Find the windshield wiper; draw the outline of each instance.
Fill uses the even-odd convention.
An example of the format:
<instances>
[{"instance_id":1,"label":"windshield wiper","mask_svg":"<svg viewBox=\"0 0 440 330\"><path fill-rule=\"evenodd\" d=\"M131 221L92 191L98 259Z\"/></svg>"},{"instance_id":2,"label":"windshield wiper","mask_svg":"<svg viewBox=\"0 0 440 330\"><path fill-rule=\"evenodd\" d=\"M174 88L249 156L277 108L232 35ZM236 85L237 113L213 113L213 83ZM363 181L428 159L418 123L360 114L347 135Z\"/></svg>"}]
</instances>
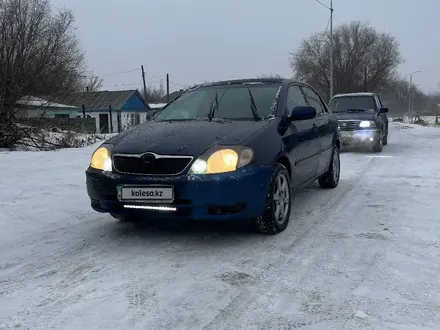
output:
<instances>
[{"instance_id":1,"label":"windshield wiper","mask_svg":"<svg viewBox=\"0 0 440 330\"><path fill-rule=\"evenodd\" d=\"M354 108L350 109L345 109L346 112L364 112L367 110L361 109Z\"/></svg>"},{"instance_id":2,"label":"windshield wiper","mask_svg":"<svg viewBox=\"0 0 440 330\"><path fill-rule=\"evenodd\" d=\"M216 90L215 95L215 97L212 101L210 106L210 110L208 114L208 117L209 121L212 121L216 108L218 111L219 103L218 97L218 93ZM214 105L214 100L216 103L215 107Z\"/></svg>"},{"instance_id":3,"label":"windshield wiper","mask_svg":"<svg viewBox=\"0 0 440 330\"><path fill-rule=\"evenodd\" d=\"M249 87L248 90L250 98L250 108L253 114L254 120L256 121L260 121L261 119L261 118L258 113L258 110L255 103L255 100Z\"/></svg>"}]
</instances>

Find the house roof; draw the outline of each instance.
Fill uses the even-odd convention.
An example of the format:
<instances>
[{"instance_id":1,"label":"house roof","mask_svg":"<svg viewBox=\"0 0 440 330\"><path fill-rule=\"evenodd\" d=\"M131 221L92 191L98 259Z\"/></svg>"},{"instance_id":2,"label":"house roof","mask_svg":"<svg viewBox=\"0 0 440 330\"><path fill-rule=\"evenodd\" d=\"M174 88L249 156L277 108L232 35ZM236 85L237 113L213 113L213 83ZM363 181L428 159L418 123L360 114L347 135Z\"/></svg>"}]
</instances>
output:
<instances>
[{"instance_id":1,"label":"house roof","mask_svg":"<svg viewBox=\"0 0 440 330\"><path fill-rule=\"evenodd\" d=\"M162 108L166 105L168 104L166 103L150 103L148 104L151 109L153 110L157 110Z\"/></svg>"},{"instance_id":2,"label":"house roof","mask_svg":"<svg viewBox=\"0 0 440 330\"><path fill-rule=\"evenodd\" d=\"M169 94L169 100L170 102L179 96L180 96L183 91L175 91ZM167 101L167 97L166 95L164 96L160 99L157 101L160 103L165 103L166 105Z\"/></svg>"},{"instance_id":3,"label":"house roof","mask_svg":"<svg viewBox=\"0 0 440 330\"><path fill-rule=\"evenodd\" d=\"M77 107L81 107L84 103L85 108L89 110L99 110L108 109L110 105L113 110L120 110L124 105L133 95L137 95L138 98L142 101L146 108L148 108L148 104L144 100L141 95L137 90L123 90L121 91L109 91L87 92L82 92L72 93L62 98L57 99L57 101L66 104L73 105Z\"/></svg>"},{"instance_id":4,"label":"house roof","mask_svg":"<svg viewBox=\"0 0 440 330\"><path fill-rule=\"evenodd\" d=\"M44 99L38 97L30 96L25 96L18 100L17 103L24 106L37 107L59 108L78 108L75 106L69 105L48 101Z\"/></svg>"}]
</instances>

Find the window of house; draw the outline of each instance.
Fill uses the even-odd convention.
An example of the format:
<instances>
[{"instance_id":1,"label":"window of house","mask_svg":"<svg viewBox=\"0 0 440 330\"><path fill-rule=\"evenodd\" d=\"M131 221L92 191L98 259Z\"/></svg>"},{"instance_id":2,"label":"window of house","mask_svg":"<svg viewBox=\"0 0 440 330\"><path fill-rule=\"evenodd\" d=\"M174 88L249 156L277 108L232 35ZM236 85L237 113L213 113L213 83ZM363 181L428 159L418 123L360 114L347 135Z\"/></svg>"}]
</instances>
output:
<instances>
[{"instance_id":1,"label":"window of house","mask_svg":"<svg viewBox=\"0 0 440 330\"><path fill-rule=\"evenodd\" d=\"M55 119L64 120L69 120L69 114L55 114L54 117Z\"/></svg>"}]
</instances>

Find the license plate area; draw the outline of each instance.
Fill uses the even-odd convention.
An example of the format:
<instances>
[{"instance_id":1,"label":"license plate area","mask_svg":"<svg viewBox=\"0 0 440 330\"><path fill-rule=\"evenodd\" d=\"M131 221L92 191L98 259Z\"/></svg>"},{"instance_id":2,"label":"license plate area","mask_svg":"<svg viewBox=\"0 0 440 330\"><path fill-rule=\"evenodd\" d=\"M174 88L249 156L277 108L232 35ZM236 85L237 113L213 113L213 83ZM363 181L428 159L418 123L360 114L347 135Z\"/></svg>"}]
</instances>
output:
<instances>
[{"instance_id":1,"label":"license plate area","mask_svg":"<svg viewBox=\"0 0 440 330\"><path fill-rule=\"evenodd\" d=\"M117 188L117 196L119 201L122 202L150 203L172 203L174 200L174 187L167 185L119 185Z\"/></svg>"},{"instance_id":2,"label":"license plate area","mask_svg":"<svg viewBox=\"0 0 440 330\"><path fill-rule=\"evenodd\" d=\"M340 131L340 134L342 138L351 138L355 136L355 133L354 132L346 131Z\"/></svg>"}]
</instances>

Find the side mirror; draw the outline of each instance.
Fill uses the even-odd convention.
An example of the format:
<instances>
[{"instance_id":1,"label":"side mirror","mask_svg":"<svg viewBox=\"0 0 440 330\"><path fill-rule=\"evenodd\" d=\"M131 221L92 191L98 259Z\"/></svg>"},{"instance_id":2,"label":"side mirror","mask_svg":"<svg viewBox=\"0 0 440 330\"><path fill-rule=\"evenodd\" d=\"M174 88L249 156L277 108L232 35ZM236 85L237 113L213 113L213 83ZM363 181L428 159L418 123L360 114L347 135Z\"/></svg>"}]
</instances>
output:
<instances>
[{"instance_id":1,"label":"side mirror","mask_svg":"<svg viewBox=\"0 0 440 330\"><path fill-rule=\"evenodd\" d=\"M380 113L388 113L389 111L389 109L385 107L383 107L380 109Z\"/></svg>"},{"instance_id":2,"label":"side mirror","mask_svg":"<svg viewBox=\"0 0 440 330\"><path fill-rule=\"evenodd\" d=\"M315 108L310 106L298 106L294 108L290 117L289 120L294 121L300 121L305 120L312 119L316 117L317 113Z\"/></svg>"}]
</instances>

